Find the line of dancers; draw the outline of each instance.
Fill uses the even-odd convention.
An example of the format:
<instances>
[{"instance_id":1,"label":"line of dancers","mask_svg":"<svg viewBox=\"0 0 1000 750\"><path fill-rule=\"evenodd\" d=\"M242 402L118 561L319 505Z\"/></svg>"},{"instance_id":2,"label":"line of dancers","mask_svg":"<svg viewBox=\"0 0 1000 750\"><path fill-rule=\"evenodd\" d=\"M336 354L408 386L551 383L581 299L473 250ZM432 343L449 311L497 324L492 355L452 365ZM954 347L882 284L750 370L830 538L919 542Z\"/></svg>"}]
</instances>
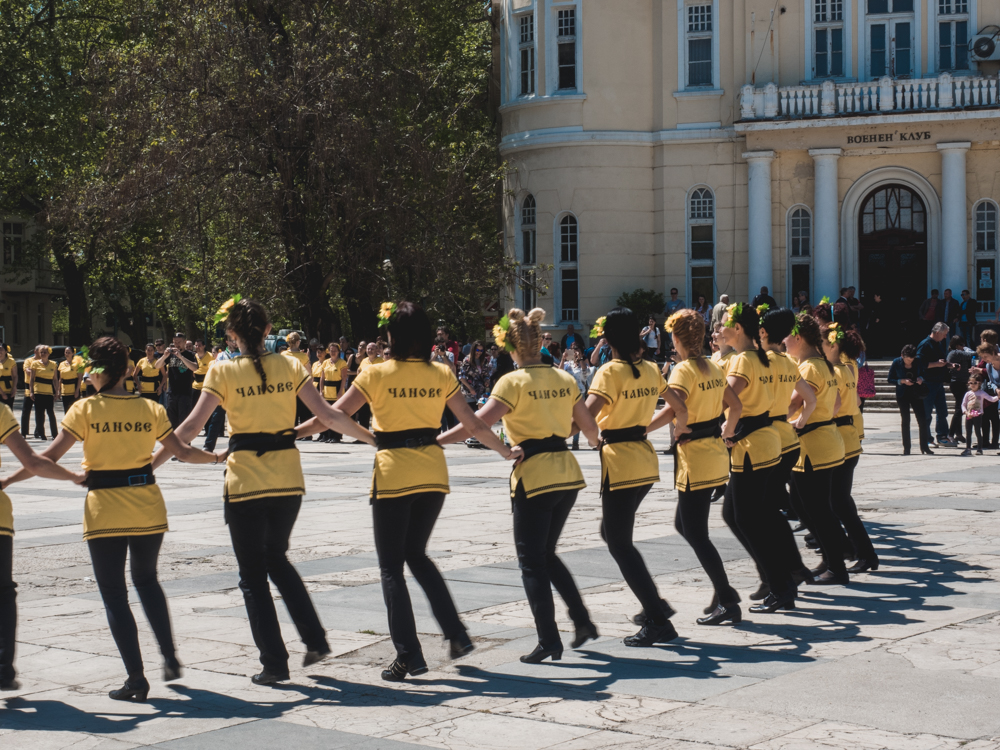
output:
<instances>
[{"instance_id":1,"label":"line of dancers","mask_svg":"<svg viewBox=\"0 0 1000 750\"><path fill-rule=\"evenodd\" d=\"M84 365L98 394L71 405L56 441L39 455L26 444L8 407L0 407L0 436L23 466L0 483L0 689L18 689L13 663L16 613L12 563L13 516L3 488L35 475L87 485L83 529L110 627L128 673L124 685L109 694L115 700L145 701L150 688L128 599L126 562L163 657L163 680L178 679L183 670L174 645L167 604L155 571L168 517L154 470L172 456L192 463L226 463L223 500L250 627L262 667L251 681L270 686L290 679L289 661L267 579L275 584L306 648L303 668L318 663L332 653L317 612L286 551L306 488L296 441L320 432L348 435L376 448L370 492L375 543L395 660L380 675L392 682L428 672L404 575L404 562L427 596L454 659L475 649L442 576L425 549L450 488L443 446L472 436L513 464L509 488L515 549L539 641L524 663L560 660L565 646L555 620L553 586L565 602L574 625L572 649L600 636L571 573L556 553L561 532L586 481L565 440L580 431L601 454L602 537L643 610L633 618L640 630L623 642L644 648L676 639L672 608L661 596L633 540L637 510L660 475L659 457L646 437L666 425L673 425L677 531L690 543L715 589L700 626L741 622L744 613L707 529L712 497L724 487L723 518L755 562L761 581L749 611L761 615L794 607L800 584L848 584L847 559L855 559L853 573L877 568L878 560L850 495L863 437L853 361L864 346L857 334L805 314L731 304L719 336L724 351L712 359L702 356L705 322L694 310L677 311L666 323L679 358L667 378L641 355L640 320L631 310L617 307L600 320L591 335L607 339L614 360L599 369L585 399L570 374L541 362L543 310L511 309L494 330L497 345L509 353L518 368L499 379L484 407L473 413L450 367L430 360L435 334L426 313L412 302L384 303L378 315L394 353L391 360L364 369L341 396L331 401L311 386L313 375L298 359L268 353L263 346L271 327L266 310L252 299L224 304L219 314L241 355L208 368L197 404L175 431L161 405L125 390L129 351L116 339L103 337L91 345ZM200 451L189 444L219 406L228 414L231 436L226 452ZM814 536L823 561L815 571L805 567L784 511L792 510ZM82 471L76 473L56 463L77 440L83 443ZM366 405L371 409L373 433L350 418ZM441 417L447 405L459 423L442 434ZM491 432L501 420L512 447ZM313 416L296 427L299 404Z\"/></svg>"}]
</instances>

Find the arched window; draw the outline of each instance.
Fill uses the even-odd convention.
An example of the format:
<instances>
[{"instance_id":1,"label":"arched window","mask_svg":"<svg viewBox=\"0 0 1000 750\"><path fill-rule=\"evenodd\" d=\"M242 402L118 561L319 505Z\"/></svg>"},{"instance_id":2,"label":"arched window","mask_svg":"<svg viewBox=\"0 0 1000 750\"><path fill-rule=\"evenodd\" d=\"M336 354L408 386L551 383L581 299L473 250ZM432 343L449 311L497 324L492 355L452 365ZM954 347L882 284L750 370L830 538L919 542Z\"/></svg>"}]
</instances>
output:
<instances>
[{"instance_id":1,"label":"arched window","mask_svg":"<svg viewBox=\"0 0 1000 750\"><path fill-rule=\"evenodd\" d=\"M688 209L688 227L689 257L691 294L690 298L692 306L698 305L698 295L704 295L707 303L712 304L714 297L715 268L714 264L715 250L715 212L714 195L709 188L697 188L691 193Z\"/></svg>"},{"instance_id":2,"label":"arched window","mask_svg":"<svg viewBox=\"0 0 1000 750\"><path fill-rule=\"evenodd\" d=\"M809 209L801 206L792 208L788 215L787 227L788 239L789 272L788 281L788 299L794 300L797 293L801 291L806 293L808 299L812 299L811 266L812 244L812 218Z\"/></svg>"},{"instance_id":3,"label":"arched window","mask_svg":"<svg viewBox=\"0 0 1000 750\"><path fill-rule=\"evenodd\" d=\"M561 322L575 322L579 320L579 285L578 252L579 233L577 218L571 215L566 215L560 220L558 237L559 249L559 286L560 296Z\"/></svg>"},{"instance_id":4,"label":"arched window","mask_svg":"<svg viewBox=\"0 0 1000 750\"><path fill-rule=\"evenodd\" d=\"M536 247L536 201L530 193L524 198L520 212L521 246L521 303L524 310L529 310L536 306L537 298L537 284L535 267L537 262Z\"/></svg>"},{"instance_id":5,"label":"arched window","mask_svg":"<svg viewBox=\"0 0 1000 750\"><path fill-rule=\"evenodd\" d=\"M996 287L998 242L998 208L996 203L985 199L977 204L974 211L975 288L972 292L979 304L978 312L991 314L996 311L997 297Z\"/></svg>"}]
</instances>

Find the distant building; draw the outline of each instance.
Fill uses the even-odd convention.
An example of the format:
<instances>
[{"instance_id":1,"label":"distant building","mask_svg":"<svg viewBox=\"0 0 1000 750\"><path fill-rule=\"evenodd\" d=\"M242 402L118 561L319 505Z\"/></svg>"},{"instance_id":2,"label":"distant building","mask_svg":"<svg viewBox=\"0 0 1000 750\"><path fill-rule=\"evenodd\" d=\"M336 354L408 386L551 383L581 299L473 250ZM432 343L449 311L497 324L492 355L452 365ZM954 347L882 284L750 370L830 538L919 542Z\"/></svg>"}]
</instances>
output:
<instances>
[{"instance_id":1,"label":"distant building","mask_svg":"<svg viewBox=\"0 0 1000 750\"><path fill-rule=\"evenodd\" d=\"M52 321L54 309L62 306L55 300L65 294L59 274L51 269L26 270L15 267L29 239L33 228L29 221L13 216L2 216L2 272L0 276L0 326L3 338L15 357L21 358L29 354L37 343L64 344L63 337L52 334Z\"/></svg>"},{"instance_id":2,"label":"distant building","mask_svg":"<svg viewBox=\"0 0 1000 750\"><path fill-rule=\"evenodd\" d=\"M988 0L747 0L500 0L502 154L510 166L504 212L506 249L522 265L515 303L547 307L551 324L592 323L625 290L678 288L689 306L700 294L714 302L722 292L746 301L765 285L781 304L802 289L813 301L853 284L862 296L877 293L912 315L931 288L971 289L985 314L995 312L1000 188L1000 107L998 85L1000 2ZM550 294L537 298L530 281L536 277L549 284Z\"/></svg>"}]
</instances>

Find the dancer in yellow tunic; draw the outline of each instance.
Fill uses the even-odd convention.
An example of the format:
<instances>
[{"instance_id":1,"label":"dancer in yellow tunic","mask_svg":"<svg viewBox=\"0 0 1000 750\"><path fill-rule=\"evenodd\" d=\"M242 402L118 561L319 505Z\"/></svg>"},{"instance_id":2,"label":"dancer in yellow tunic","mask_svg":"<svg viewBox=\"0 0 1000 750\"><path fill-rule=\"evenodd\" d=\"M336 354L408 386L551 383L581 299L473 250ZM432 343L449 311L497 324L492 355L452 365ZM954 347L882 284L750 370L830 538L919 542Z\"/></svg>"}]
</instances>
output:
<instances>
[{"instance_id":1,"label":"dancer in yellow tunic","mask_svg":"<svg viewBox=\"0 0 1000 750\"><path fill-rule=\"evenodd\" d=\"M266 352L263 344L271 328L265 308L253 299L230 300L217 316L238 346L241 355L209 369L198 404L176 432L183 441L193 440L220 404L224 408L231 427L224 488L225 513L240 574L240 585L263 670L251 678L255 684L270 685L289 679L288 658L267 579L274 582L307 649L304 666L315 664L331 653L324 631L302 580L286 556L289 540L305 492L304 477L295 441L295 406L301 400L328 426L374 443L372 435L329 407L309 384L311 375L297 359ZM166 454L156 454L154 467L166 460Z\"/></svg>"},{"instance_id":2,"label":"dancer in yellow tunic","mask_svg":"<svg viewBox=\"0 0 1000 750\"><path fill-rule=\"evenodd\" d=\"M27 371L30 395L34 405L35 419L34 438L46 440L45 427L45 416L47 413L52 437L56 438L57 426L54 410L54 402L55 396L59 391L59 379L58 364L50 358L51 350L48 346L40 345L37 350L39 355Z\"/></svg>"},{"instance_id":3,"label":"dancer in yellow tunic","mask_svg":"<svg viewBox=\"0 0 1000 750\"><path fill-rule=\"evenodd\" d=\"M217 463L223 456L191 448L173 436L164 407L126 393L124 386L128 364L128 349L116 339L104 336L89 347L90 378L98 394L75 403L63 421L63 430L44 456L57 460L77 441L83 442L83 464L88 488L83 523L83 535L88 544L97 583L106 608L109 624L129 676L122 688L110 692L111 699L145 701L150 687L145 677L136 624L129 605L125 573L126 556L130 558L131 577L164 659L164 680L178 679L182 669L175 652L166 600L156 576L157 559L167 526L167 515L163 497L153 475L151 456L158 440L168 457L172 452L190 463ZM30 476L30 471L22 470L11 477L11 482Z\"/></svg>"},{"instance_id":4,"label":"dancer in yellow tunic","mask_svg":"<svg viewBox=\"0 0 1000 750\"><path fill-rule=\"evenodd\" d=\"M427 596L435 618L449 643L452 659L468 653L474 648L441 575L426 553L426 545L450 489L445 456L437 437L446 403L485 446L508 458L513 454L468 407L452 369L429 361L433 340L431 322L421 307L409 302L383 303L379 321L387 330L394 358L387 363L363 369L333 411L350 416L364 404L370 403L376 425L377 450L372 477L371 494L374 534L391 637L397 656L381 676L386 681L397 681L427 672L404 574L404 561ZM300 427L299 433L320 430L314 421Z\"/></svg>"},{"instance_id":5,"label":"dancer in yellow tunic","mask_svg":"<svg viewBox=\"0 0 1000 750\"><path fill-rule=\"evenodd\" d=\"M797 360L800 377L815 394L815 400L804 399L797 391L792 396L788 417L800 438L801 450L799 460L793 470L793 506L803 522L815 536L821 547L828 570L817 569L815 582L822 584L843 584L849 581L843 556L850 548L848 540L831 508L833 470L844 462L844 443L832 417L840 407L839 386L833 365L823 356L823 338L818 322L808 314L799 313L795 327L784 341L787 353ZM780 606L794 607L794 599Z\"/></svg>"},{"instance_id":6,"label":"dancer in yellow tunic","mask_svg":"<svg viewBox=\"0 0 1000 750\"><path fill-rule=\"evenodd\" d=\"M159 357L153 344L147 344L145 348L145 356L139 360L134 371L134 378L137 382L140 395L144 398L157 402L163 386L163 368L157 366Z\"/></svg>"},{"instance_id":7,"label":"dancer in yellow tunic","mask_svg":"<svg viewBox=\"0 0 1000 750\"><path fill-rule=\"evenodd\" d=\"M66 346L64 354L64 360L59 365L59 380L61 388L61 397L65 415L80 397L82 380L82 363L81 358L77 356L73 347Z\"/></svg>"},{"instance_id":8,"label":"dancer in yellow tunic","mask_svg":"<svg viewBox=\"0 0 1000 750\"><path fill-rule=\"evenodd\" d=\"M322 394L327 403L333 404L344 395L345 375L347 364L341 356L341 350L338 343L330 343L327 350L328 357L323 363L320 374L320 385ZM339 443L343 440L340 433L328 430L321 434L320 442Z\"/></svg>"},{"instance_id":9,"label":"dancer in yellow tunic","mask_svg":"<svg viewBox=\"0 0 1000 750\"><path fill-rule=\"evenodd\" d=\"M845 462L834 470L832 493L832 507L843 526L851 543L856 564L849 569L847 573L858 573L878 569L879 561L871 540L859 515L852 495L854 475L862 451L863 425L857 394L857 369L856 360L864 350L864 342L855 330L843 331L837 323L831 323L822 328L824 352L829 361L833 362L838 381L841 406L834 418L845 445Z\"/></svg>"},{"instance_id":10,"label":"dancer in yellow tunic","mask_svg":"<svg viewBox=\"0 0 1000 750\"><path fill-rule=\"evenodd\" d=\"M194 373L194 378L192 396L192 408L196 405L203 389L206 376L211 365L215 358L213 354L206 348L205 342L199 339L194 342L194 346L195 360L198 366Z\"/></svg>"},{"instance_id":11,"label":"dancer in yellow tunic","mask_svg":"<svg viewBox=\"0 0 1000 750\"><path fill-rule=\"evenodd\" d=\"M654 483L660 480L657 453L645 436L655 428L650 425L659 398L667 389L666 381L655 364L642 358L643 346L638 318L629 308L615 308L599 321L590 338L604 338L611 347L613 359L598 369L591 384L586 402L601 431L601 464L602 534L629 588L643 606L641 631L624 639L625 646L646 647L671 641L678 636L670 618L675 612L660 596L642 557L633 542L636 513Z\"/></svg>"},{"instance_id":12,"label":"dancer in yellow tunic","mask_svg":"<svg viewBox=\"0 0 1000 750\"><path fill-rule=\"evenodd\" d=\"M526 314L516 307L506 315L507 328L494 329L499 341L520 368L499 378L485 406L477 414L488 425L502 419L506 434L515 445L518 458L510 479L510 493L513 503L514 538L524 586L539 637L537 648L520 659L526 663L539 663L547 658L561 660L563 646L555 620L552 590L553 585L567 604L576 631L570 646L575 648L599 636L569 570L555 553L561 532L585 482L580 467L565 441L578 425L593 446L598 445L598 427L581 396L576 380L570 374L541 362L543 309L535 308ZM440 440L452 442L469 437L465 429L458 427L446 432Z\"/></svg>"},{"instance_id":13,"label":"dancer in yellow tunic","mask_svg":"<svg viewBox=\"0 0 1000 750\"><path fill-rule=\"evenodd\" d=\"M714 587L713 609L705 620L710 624L719 606L731 613L733 622L739 622L738 607L739 595L730 584L719 553L709 538L708 521L712 499L712 490L727 484L730 463L729 454L723 441L732 438L743 409L742 404L727 382L723 370L712 361L701 356L705 327L704 319L697 311L686 309L675 313L667 320L666 329L672 335L679 362L671 371L664 397L667 405L654 420L673 419L676 444L675 460L675 486L678 496L675 525L679 534L690 544ZM723 406L729 409L729 417L723 429Z\"/></svg>"},{"instance_id":14,"label":"dancer in yellow tunic","mask_svg":"<svg viewBox=\"0 0 1000 750\"><path fill-rule=\"evenodd\" d=\"M33 351L32 356L27 357L23 362L24 384L24 391L23 398L20 430L23 437L27 438L29 434L30 422L30 417L34 410L34 403L30 386L30 373L39 356L41 348L45 345L37 345Z\"/></svg>"},{"instance_id":15,"label":"dancer in yellow tunic","mask_svg":"<svg viewBox=\"0 0 1000 750\"><path fill-rule=\"evenodd\" d=\"M136 363L131 357L131 352L129 356L124 385L125 389L128 394L133 394L136 392L135 373Z\"/></svg>"},{"instance_id":16,"label":"dancer in yellow tunic","mask_svg":"<svg viewBox=\"0 0 1000 750\"><path fill-rule=\"evenodd\" d=\"M11 483L10 479L0 480L0 691L18 690L20 685L16 678L14 663L17 615L16 604L16 584L13 579L13 546L14 526L13 511L10 499L3 490ZM49 478L81 482L85 479L85 474L72 472L35 453L18 431L18 424L11 410L5 403L0 408L0 442L6 445L25 468L32 474ZM0 350L6 351L1 343Z\"/></svg>"},{"instance_id":17,"label":"dancer in yellow tunic","mask_svg":"<svg viewBox=\"0 0 1000 750\"><path fill-rule=\"evenodd\" d=\"M11 410L13 408L18 382L18 372L15 359L11 356L4 342L0 339L0 403L7 405Z\"/></svg>"}]
</instances>

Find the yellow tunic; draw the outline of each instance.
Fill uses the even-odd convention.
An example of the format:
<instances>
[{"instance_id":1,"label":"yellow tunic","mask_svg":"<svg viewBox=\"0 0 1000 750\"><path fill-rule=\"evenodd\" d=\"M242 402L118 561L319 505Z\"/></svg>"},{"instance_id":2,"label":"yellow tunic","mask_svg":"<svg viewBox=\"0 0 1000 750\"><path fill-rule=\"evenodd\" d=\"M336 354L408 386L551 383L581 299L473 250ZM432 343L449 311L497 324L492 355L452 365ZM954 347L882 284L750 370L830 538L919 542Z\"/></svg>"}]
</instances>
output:
<instances>
[{"instance_id":1,"label":"yellow tunic","mask_svg":"<svg viewBox=\"0 0 1000 750\"><path fill-rule=\"evenodd\" d=\"M711 355L711 360L721 368L728 375L729 362L735 354L735 350L731 350L724 354L719 353L721 352L716 352Z\"/></svg>"},{"instance_id":2,"label":"yellow tunic","mask_svg":"<svg viewBox=\"0 0 1000 750\"><path fill-rule=\"evenodd\" d=\"M367 398L380 432L396 432L418 429L440 429L445 404L459 389L458 381L450 368L440 363L425 362L421 360L393 360L383 366L366 368L354 381L354 385ZM436 444L413 448L398 448L376 451L370 494L373 500L427 492L450 493L445 452Z\"/></svg>"},{"instance_id":3,"label":"yellow tunic","mask_svg":"<svg viewBox=\"0 0 1000 750\"><path fill-rule=\"evenodd\" d=\"M800 437L801 453L793 471L804 472L807 459L813 470L831 469L844 463L844 444L838 428L831 424L819 428ZM831 420L838 391L838 381L835 373L831 373L827 361L821 358L810 358L799 363L798 368L801 379L806 381L816 391L817 405L806 425Z\"/></svg>"},{"instance_id":4,"label":"yellow tunic","mask_svg":"<svg viewBox=\"0 0 1000 750\"><path fill-rule=\"evenodd\" d=\"M74 396L76 393L76 387L80 377L80 373L77 368L79 364L80 357L75 357L71 363L64 360L58 365L62 396Z\"/></svg>"},{"instance_id":5,"label":"yellow tunic","mask_svg":"<svg viewBox=\"0 0 1000 750\"><path fill-rule=\"evenodd\" d=\"M624 360L614 360L599 368L588 391L606 401L596 419L601 430L623 429L635 426L648 426L653 416L658 399L667 388L665 380L656 365L646 360L635 362L641 376L636 379L628 362ZM658 461L656 451L648 440L603 445L601 449L602 469L602 487L607 481L608 489L614 490L645 485L660 481Z\"/></svg>"},{"instance_id":6,"label":"yellow tunic","mask_svg":"<svg viewBox=\"0 0 1000 750\"><path fill-rule=\"evenodd\" d=\"M140 393L155 393L162 379L162 372L155 366L156 356L151 362L148 358L144 357L138 361L136 368L138 369L140 378ZM144 380L143 378L159 378L156 382Z\"/></svg>"},{"instance_id":7,"label":"yellow tunic","mask_svg":"<svg viewBox=\"0 0 1000 750\"><path fill-rule=\"evenodd\" d=\"M282 355L296 360L309 372L311 368L310 359L308 353L302 351L294 352L289 349L282 350Z\"/></svg>"},{"instance_id":8,"label":"yellow tunic","mask_svg":"<svg viewBox=\"0 0 1000 750\"><path fill-rule=\"evenodd\" d=\"M735 354L728 362L727 377L734 377L744 381L747 385L739 395L743 408L742 417L752 417L762 415L769 415L774 399L773 381L774 375L769 366L765 366L760 360L755 350ZM781 461L781 439L775 426L768 426L757 430L734 444L731 453L731 471L741 473L744 469L745 457L749 454L752 468L756 470L775 466Z\"/></svg>"},{"instance_id":9,"label":"yellow tunic","mask_svg":"<svg viewBox=\"0 0 1000 750\"><path fill-rule=\"evenodd\" d=\"M690 358L673 367L668 382L669 387L685 395L685 404L688 411L688 424L693 424L717 418L722 415L726 382L724 373L720 366L710 360L704 360L707 365L707 372L702 372L697 363L699 358ZM680 491L692 491L712 488L726 484L729 474L729 453L721 438L707 438L678 445L676 453L675 488Z\"/></svg>"},{"instance_id":10,"label":"yellow tunic","mask_svg":"<svg viewBox=\"0 0 1000 750\"><path fill-rule=\"evenodd\" d=\"M297 359L265 353L259 359L267 377L267 386L265 390L251 358L243 355L209 368L203 390L217 396L226 412L232 434L263 433L275 434L294 430L298 392L309 382L310 375ZM263 497L297 496L306 493L299 452L295 448L268 452L258 457L254 451L235 451L228 456L224 491L227 501L237 502Z\"/></svg>"},{"instance_id":11,"label":"yellow tunic","mask_svg":"<svg viewBox=\"0 0 1000 750\"><path fill-rule=\"evenodd\" d=\"M135 368L135 362L129 359L125 384L125 389L130 394L135 392L135 384L133 376Z\"/></svg>"},{"instance_id":12,"label":"yellow tunic","mask_svg":"<svg viewBox=\"0 0 1000 750\"><path fill-rule=\"evenodd\" d=\"M490 396L511 409L503 418L504 430L515 446L526 440L556 437L567 438L572 432L574 406L581 396L577 382L571 374L545 364L527 366L506 374L499 379ZM510 478L510 492L513 499L519 483L528 498L544 493L579 490L586 486L579 464L570 451L537 454L514 468Z\"/></svg>"},{"instance_id":13,"label":"yellow tunic","mask_svg":"<svg viewBox=\"0 0 1000 750\"><path fill-rule=\"evenodd\" d=\"M195 355L195 360L199 366L194 373L194 378L193 389L199 391L203 389L206 375L211 365L214 361L214 357L210 352L206 351L202 356Z\"/></svg>"},{"instance_id":14,"label":"yellow tunic","mask_svg":"<svg viewBox=\"0 0 1000 750\"><path fill-rule=\"evenodd\" d=\"M358 368L359 375L366 368L375 365L382 364L386 361L381 357L377 356L373 359L366 357L359 363Z\"/></svg>"},{"instance_id":15,"label":"yellow tunic","mask_svg":"<svg viewBox=\"0 0 1000 750\"><path fill-rule=\"evenodd\" d=\"M82 467L86 471L139 469L150 463L155 444L171 433L172 429L165 409L157 403L134 395L122 396L99 394L74 403L62 422L63 429L84 444ZM89 491L86 498L83 528L84 539L117 536L133 536L163 533L168 530L165 503L158 485L102 489Z\"/></svg>"},{"instance_id":16,"label":"yellow tunic","mask_svg":"<svg viewBox=\"0 0 1000 750\"><path fill-rule=\"evenodd\" d=\"M42 360L33 360L30 368L34 375L34 383L33 388L36 395L54 395L54 379L58 372L58 367L57 363L50 359L47 363L43 363Z\"/></svg>"},{"instance_id":17,"label":"yellow tunic","mask_svg":"<svg viewBox=\"0 0 1000 750\"><path fill-rule=\"evenodd\" d=\"M0 536L14 536L14 530L12 504L7 494L0 490ZM8 438L18 430L18 424L12 412L6 404L1 404L0 409L0 443L5 443Z\"/></svg>"},{"instance_id":18,"label":"yellow tunic","mask_svg":"<svg viewBox=\"0 0 1000 750\"><path fill-rule=\"evenodd\" d=\"M319 390L321 382L321 379L324 362L323 360L319 360L311 365L311 371L313 387Z\"/></svg>"},{"instance_id":19,"label":"yellow tunic","mask_svg":"<svg viewBox=\"0 0 1000 750\"><path fill-rule=\"evenodd\" d=\"M14 358L8 354L2 363L0 363L0 392L7 396L11 395L13 384L13 376L16 366L16 362ZM27 359L24 364L27 369L30 365Z\"/></svg>"},{"instance_id":20,"label":"yellow tunic","mask_svg":"<svg viewBox=\"0 0 1000 750\"><path fill-rule=\"evenodd\" d=\"M339 397L339 391L343 377L342 371L347 368L347 363L342 359L328 358L323 364L322 372L323 382L323 395L326 400L330 402L336 401Z\"/></svg>"},{"instance_id":21,"label":"yellow tunic","mask_svg":"<svg viewBox=\"0 0 1000 750\"><path fill-rule=\"evenodd\" d=\"M772 385L774 401L769 414L773 417L782 419L772 424L778 433L781 440L781 451L782 455L800 448L800 441L793 427L788 423L787 418L792 395L800 378L797 365L786 353L771 351L767 351L773 373L773 381Z\"/></svg>"},{"instance_id":22,"label":"yellow tunic","mask_svg":"<svg viewBox=\"0 0 1000 750\"><path fill-rule=\"evenodd\" d=\"M838 390L842 404L838 417L852 416L855 424L838 426L845 449L845 460L858 456L862 453L861 440L860 410L857 397L857 380L856 365L851 361L843 362L834 366L838 384Z\"/></svg>"}]
</instances>

